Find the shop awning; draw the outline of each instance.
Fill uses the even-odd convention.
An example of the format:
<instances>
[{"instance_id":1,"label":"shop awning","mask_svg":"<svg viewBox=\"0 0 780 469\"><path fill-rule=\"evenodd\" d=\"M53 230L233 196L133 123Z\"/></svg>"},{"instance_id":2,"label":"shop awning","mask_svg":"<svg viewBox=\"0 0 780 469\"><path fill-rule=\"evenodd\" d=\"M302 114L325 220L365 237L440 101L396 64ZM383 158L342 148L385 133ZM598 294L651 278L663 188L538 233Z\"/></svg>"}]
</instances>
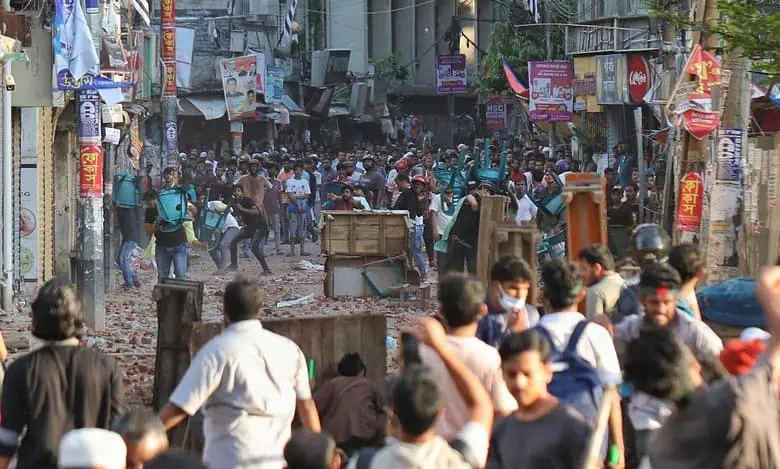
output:
<instances>
[{"instance_id":1,"label":"shop awning","mask_svg":"<svg viewBox=\"0 0 780 469\"><path fill-rule=\"evenodd\" d=\"M185 104L189 104L197 110L197 114L201 115L207 120L213 120L222 118L227 112L225 101L223 96L190 96L179 100L180 108L183 108Z\"/></svg>"}]
</instances>

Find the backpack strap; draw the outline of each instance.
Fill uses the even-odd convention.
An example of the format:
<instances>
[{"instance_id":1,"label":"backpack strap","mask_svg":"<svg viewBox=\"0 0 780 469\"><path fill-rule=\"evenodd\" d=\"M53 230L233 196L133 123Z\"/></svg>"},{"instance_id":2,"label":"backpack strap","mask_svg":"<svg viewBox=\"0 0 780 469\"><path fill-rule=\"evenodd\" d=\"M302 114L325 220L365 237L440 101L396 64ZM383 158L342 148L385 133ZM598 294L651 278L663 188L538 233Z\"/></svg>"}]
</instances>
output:
<instances>
[{"instance_id":1,"label":"backpack strap","mask_svg":"<svg viewBox=\"0 0 780 469\"><path fill-rule=\"evenodd\" d=\"M579 341L583 334L585 329L590 322L587 320L583 320L577 324L574 329L567 345L564 351L564 354L568 355L576 353L576 348Z\"/></svg>"},{"instance_id":2,"label":"backpack strap","mask_svg":"<svg viewBox=\"0 0 780 469\"><path fill-rule=\"evenodd\" d=\"M533 329L536 329L541 335L545 337L549 344L550 344L551 350L554 354L558 354L560 352L553 339L551 335L547 329L540 325L538 325Z\"/></svg>"}]
</instances>

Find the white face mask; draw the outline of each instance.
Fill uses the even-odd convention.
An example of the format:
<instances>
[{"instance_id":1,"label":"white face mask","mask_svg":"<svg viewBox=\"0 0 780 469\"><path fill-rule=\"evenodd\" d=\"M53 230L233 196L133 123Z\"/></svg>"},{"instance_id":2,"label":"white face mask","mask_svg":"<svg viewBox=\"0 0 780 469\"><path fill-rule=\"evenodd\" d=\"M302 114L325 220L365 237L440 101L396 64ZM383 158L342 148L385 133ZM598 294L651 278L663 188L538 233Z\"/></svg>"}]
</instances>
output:
<instances>
[{"instance_id":1,"label":"white face mask","mask_svg":"<svg viewBox=\"0 0 780 469\"><path fill-rule=\"evenodd\" d=\"M525 299L521 299L513 297L509 295L504 291L502 286L499 283L499 294L500 292L499 302L500 306L506 311L510 311L523 309L525 305Z\"/></svg>"}]
</instances>

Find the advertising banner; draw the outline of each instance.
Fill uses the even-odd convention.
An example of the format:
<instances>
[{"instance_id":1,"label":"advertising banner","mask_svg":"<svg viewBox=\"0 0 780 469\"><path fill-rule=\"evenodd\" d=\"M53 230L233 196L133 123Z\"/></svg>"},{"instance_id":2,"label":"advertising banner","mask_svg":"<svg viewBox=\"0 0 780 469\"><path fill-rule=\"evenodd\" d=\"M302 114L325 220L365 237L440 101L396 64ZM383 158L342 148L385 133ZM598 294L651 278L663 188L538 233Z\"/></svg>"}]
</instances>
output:
<instances>
[{"instance_id":1,"label":"advertising banner","mask_svg":"<svg viewBox=\"0 0 780 469\"><path fill-rule=\"evenodd\" d=\"M283 86L285 73L286 73L284 67L269 66L267 68L265 84L265 102L268 104L278 104L282 102L282 96L284 92Z\"/></svg>"},{"instance_id":2,"label":"advertising banner","mask_svg":"<svg viewBox=\"0 0 780 469\"><path fill-rule=\"evenodd\" d=\"M741 129L726 129L719 131L717 161L717 168L716 179L722 181L732 181L737 182L741 181L743 162L743 154L742 145L743 133Z\"/></svg>"},{"instance_id":3,"label":"advertising banner","mask_svg":"<svg viewBox=\"0 0 780 469\"><path fill-rule=\"evenodd\" d=\"M643 55L629 55L627 64L628 72L628 91L633 101L639 103L644 102L646 96L651 89L653 82L652 77L653 77L649 62Z\"/></svg>"},{"instance_id":4,"label":"advertising banner","mask_svg":"<svg viewBox=\"0 0 780 469\"><path fill-rule=\"evenodd\" d=\"M462 54L454 55L441 55L437 57L437 94L463 94L467 93L467 85L466 56Z\"/></svg>"},{"instance_id":5,"label":"advertising banner","mask_svg":"<svg viewBox=\"0 0 780 469\"><path fill-rule=\"evenodd\" d=\"M257 102L256 96L257 80L257 68L256 57L254 54L231 59L222 59L220 68L227 110L230 120L255 119Z\"/></svg>"},{"instance_id":6,"label":"advertising banner","mask_svg":"<svg viewBox=\"0 0 780 469\"><path fill-rule=\"evenodd\" d=\"M100 120L100 96L98 90L80 90L78 94L78 102L79 122L78 135L82 138L89 138L100 139L101 135Z\"/></svg>"},{"instance_id":7,"label":"advertising banner","mask_svg":"<svg viewBox=\"0 0 780 469\"><path fill-rule=\"evenodd\" d=\"M626 56L622 54L596 56L596 97L598 105L621 105L626 103L628 94L626 77L628 77Z\"/></svg>"},{"instance_id":8,"label":"advertising banner","mask_svg":"<svg viewBox=\"0 0 780 469\"><path fill-rule=\"evenodd\" d=\"M503 98L492 98L487 102L486 109L486 121L487 129L492 132L498 132L504 130L507 124L507 105Z\"/></svg>"},{"instance_id":9,"label":"advertising banner","mask_svg":"<svg viewBox=\"0 0 780 469\"><path fill-rule=\"evenodd\" d=\"M705 111L694 109L689 109L682 113L682 118L684 127L695 140L701 140L718 128L720 120L720 116L719 112L713 111Z\"/></svg>"},{"instance_id":10,"label":"advertising banner","mask_svg":"<svg viewBox=\"0 0 780 469\"><path fill-rule=\"evenodd\" d=\"M574 76L572 63L568 61L548 61L544 62L529 62L530 94L530 117L532 121L565 122L571 122L573 113L573 82Z\"/></svg>"},{"instance_id":11,"label":"advertising banner","mask_svg":"<svg viewBox=\"0 0 780 469\"><path fill-rule=\"evenodd\" d=\"M103 192L103 149L100 143L94 143L80 144L80 165L79 169L80 179L80 197L83 198L90 196L102 196Z\"/></svg>"},{"instance_id":12,"label":"advertising banner","mask_svg":"<svg viewBox=\"0 0 780 469\"><path fill-rule=\"evenodd\" d=\"M256 94L264 94L265 92L266 63L265 58L265 54L262 52L256 52L254 53L256 60Z\"/></svg>"},{"instance_id":13,"label":"advertising banner","mask_svg":"<svg viewBox=\"0 0 780 469\"><path fill-rule=\"evenodd\" d=\"M677 212L676 227L677 231L699 233L701 226L703 207L704 184L701 175L695 172L688 172L680 181L680 188L679 192L680 196Z\"/></svg>"}]
</instances>

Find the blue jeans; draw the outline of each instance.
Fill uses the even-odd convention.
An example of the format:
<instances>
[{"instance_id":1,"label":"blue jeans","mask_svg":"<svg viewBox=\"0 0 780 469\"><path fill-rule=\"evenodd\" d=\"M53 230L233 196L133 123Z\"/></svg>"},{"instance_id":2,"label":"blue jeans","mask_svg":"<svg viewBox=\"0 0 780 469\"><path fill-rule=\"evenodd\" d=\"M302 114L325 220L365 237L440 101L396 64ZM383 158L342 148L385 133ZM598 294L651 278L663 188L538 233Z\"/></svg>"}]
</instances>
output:
<instances>
[{"instance_id":1,"label":"blue jeans","mask_svg":"<svg viewBox=\"0 0 780 469\"><path fill-rule=\"evenodd\" d=\"M134 241L124 241L121 246L119 259L119 263L123 276L125 284L131 286L140 281L138 274L134 272L130 261L130 257L133 250L139 245Z\"/></svg>"},{"instance_id":2,"label":"blue jeans","mask_svg":"<svg viewBox=\"0 0 780 469\"><path fill-rule=\"evenodd\" d=\"M157 245L155 255L158 271L158 279L170 278L170 268L173 264L175 276L177 280L186 280L188 276L187 271L188 258L187 251L187 244L183 243L173 247L165 247Z\"/></svg>"},{"instance_id":3,"label":"blue jeans","mask_svg":"<svg viewBox=\"0 0 780 469\"><path fill-rule=\"evenodd\" d=\"M424 249L424 240L423 238L424 228L423 224L418 226L414 226L410 234L410 246L412 254L412 258L420 273L424 275L426 272L426 267Z\"/></svg>"}]
</instances>

